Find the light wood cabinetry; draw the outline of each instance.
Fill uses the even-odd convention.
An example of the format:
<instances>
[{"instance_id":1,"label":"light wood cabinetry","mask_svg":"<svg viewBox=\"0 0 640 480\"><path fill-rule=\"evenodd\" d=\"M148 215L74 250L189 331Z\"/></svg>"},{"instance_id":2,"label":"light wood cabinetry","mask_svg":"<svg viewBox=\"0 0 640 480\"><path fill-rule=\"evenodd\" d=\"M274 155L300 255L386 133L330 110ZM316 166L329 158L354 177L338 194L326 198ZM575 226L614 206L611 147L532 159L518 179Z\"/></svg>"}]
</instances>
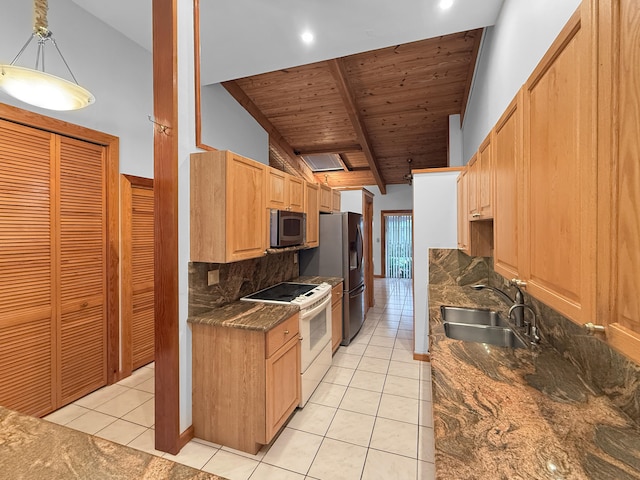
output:
<instances>
[{"instance_id":1,"label":"light wood cabinetry","mask_svg":"<svg viewBox=\"0 0 640 480\"><path fill-rule=\"evenodd\" d=\"M468 215L469 209L468 205L467 182L467 170L465 169L460 174L457 179L457 208L458 212L457 217L457 222L458 226L457 230L458 240L457 239L458 248L468 254L470 254L469 247L469 222Z\"/></svg>"},{"instance_id":2,"label":"light wood cabinetry","mask_svg":"<svg viewBox=\"0 0 640 480\"><path fill-rule=\"evenodd\" d=\"M332 212L340 212L341 210L341 192L338 190L333 189L332 192Z\"/></svg>"},{"instance_id":3,"label":"light wood cabinetry","mask_svg":"<svg viewBox=\"0 0 640 480\"><path fill-rule=\"evenodd\" d=\"M494 178L493 174L494 166L494 161L492 151L491 132L478 148L478 175L477 179L478 183L477 200L476 205L481 219L489 219L493 218L493 210Z\"/></svg>"},{"instance_id":4,"label":"light wood cabinetry","mask_svg":"<svg viewBox=\"0 0 640 480\"><path fill-rule=\"evenodd\" d=\"M332 211L332 189L328 185L320 184L320 193L319 208L320 212L329 213Z\"/></svg>"},{"instance_id":5,"label":"light wood cabinetry","mask_svg":"<svg viewBox=\"0 0 640 480\"><path fill-rule=\"evenodd\" d=\"M494 267L495 271L508 279L521 277L520 266L524 255L523 248L523 228L525 221L523 214L524 207L523 184L523 174L524 164L522 156L523 119L522 90L520 90L501 117L494 128L493 145L495 184L495 193L493 229L494 241Z\"/></svg>"},{"instance_id":6,"label":"light wood cabinetry","mask_svg":"<svg viewBox=\"0 0 640 480\"><path fill-rule=\"evenodd\" d=\"M192 358L193 366L193 419L194 435L199 438L253 454L270 442L300 402L300 362L299 315L295 315L268 332L229 327L192 324L193 338Z\"/></svg>"},{"instance_id":7,"label":"light wood cabinetry","mask_svg":"<svg viewBox=\"0 0 640 480\"><path fill-rule=\"evenodd\" d=\"M339 347L343 337L343 317L342 313L343 283L340 283L332 288L332 351L335 352Z\"/></svg>"},{"instance_id":8,"label":"light wood cabinetry","mask_svg":"<svg viewBox=\"0 0 640 480\"><path fill-rule=\"evenodd\" d=\"M593 118L595 101L593 85L592 41L589 18L581 18L589 3L584 1L531 75L524 87L524 201L526 222L524 226L524 247L527 255L523 258L521 272L526 280L529 293L574 321L584 323L594 320L596 264L595 259L596 236L596 143Z\"/></svg>"},{"instance_id":9,"label":"light wood cabinetry","mask_svg":"<svg viewBox=\"0 0 640 480\"><path fill-rule=\"evenodd\" d=\"M263 256L267 247L267 227L268 219L265 207L265 165L246 158L229 151L214 151L191 154L190 190L191 212L190 222L191 234L191 261L225 263Z\"/></svg>"},{"instance_id":10,"label":"light wood cabinetry","mask_svg":"<svg viewBox=\"0 0 640 480\"><path fill-rule=\"evenodd\" d=\"M640 364L640 135L640 123L637 118L640 107L640 92L637 81L640 75L640 4L634 0L608 0L598 2L599 36L599 118L598 133L599 139L598 204L598 299L597 320L607 326L606 338L615 347Z\"/></svg>"},{"instance_id":11,"label":"light wood cabinetry","mask_svg":"<svg viewBox=\"0 0 640 480\"><path fill-rule=\"evenodd\" d=\"M306 245L310 247L317 247L319 244L319 187L317 184L306 182L305 187L305 201L306 223Z\"/></svg>"},{"instance_id":12,"label":"light wood cabinetry","mask_svg":"<svg viewBox=\"0 0 640 480\"><path fill-rule=\"evenodd\" d=\"M300 212L304 211L304 180L277 169L269 167L265 167L266 177L266 202L267 208Z\"/></svg>"},{"instance_id":13,"label":"light wood cabinetry","mask_svg":"<svg viewBox=\"0 0 640 480\"><path fill-rule=\"evenodd\" d=\"M466 168L467 168L466 186L467 195L468 221L479 219L480 215L478 200L479 170L478 155L476 151L469 161Z\"/></svg>"}]
</instances>

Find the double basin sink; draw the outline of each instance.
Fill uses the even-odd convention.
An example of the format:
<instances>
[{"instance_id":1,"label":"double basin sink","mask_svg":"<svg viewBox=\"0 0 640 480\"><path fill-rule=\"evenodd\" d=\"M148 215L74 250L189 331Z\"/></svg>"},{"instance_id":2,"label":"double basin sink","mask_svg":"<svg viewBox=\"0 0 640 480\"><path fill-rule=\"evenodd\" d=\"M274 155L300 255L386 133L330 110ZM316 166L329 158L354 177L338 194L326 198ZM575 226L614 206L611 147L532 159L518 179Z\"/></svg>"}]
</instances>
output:
<instances>
[{"instance_id":1,"label":"double basin sink","mask_svg":"<svg viewBox=\"0 0 640 480\"><path fill-rule=\"evenodd\" d=\"M445 334L449 338L466 341L484 343L503 347L520 348L526 348L526 343L516 335L510 327L508 322L495 311L491 310L450 306L440 306Z\"/></svg>"}]
</instances>

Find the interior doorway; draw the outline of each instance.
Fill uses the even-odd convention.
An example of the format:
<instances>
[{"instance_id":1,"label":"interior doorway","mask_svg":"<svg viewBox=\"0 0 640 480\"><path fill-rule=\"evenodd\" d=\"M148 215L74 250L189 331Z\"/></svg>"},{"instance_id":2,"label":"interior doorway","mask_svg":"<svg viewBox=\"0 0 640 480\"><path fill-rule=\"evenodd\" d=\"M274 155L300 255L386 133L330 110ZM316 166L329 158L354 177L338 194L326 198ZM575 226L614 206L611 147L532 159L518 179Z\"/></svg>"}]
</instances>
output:
<instances>
[{"instance_id":1,"label":"interior doorway","mask_svg":"<svg viewBox=\"0 0 640 480\"><path fill-rule=\"evenodd\" d=\"M390 210L381 212L381 271L384 276L388 278L412 278L413 274L412 242L413 236L413 219L411 210Z\"/></svg>"},{"instance_id":2,"label":"interior doorway","mask_svg":"<svg viewBox=\"0 0 640 480\"><path fill-rule=\"evenodd\" d=\"M363 188L363 213L364 235L364 243L365 283L365 314L369 308L374 306L374 279L373 248L373 194L367 190Z\"/></svg>"}]
</instances>

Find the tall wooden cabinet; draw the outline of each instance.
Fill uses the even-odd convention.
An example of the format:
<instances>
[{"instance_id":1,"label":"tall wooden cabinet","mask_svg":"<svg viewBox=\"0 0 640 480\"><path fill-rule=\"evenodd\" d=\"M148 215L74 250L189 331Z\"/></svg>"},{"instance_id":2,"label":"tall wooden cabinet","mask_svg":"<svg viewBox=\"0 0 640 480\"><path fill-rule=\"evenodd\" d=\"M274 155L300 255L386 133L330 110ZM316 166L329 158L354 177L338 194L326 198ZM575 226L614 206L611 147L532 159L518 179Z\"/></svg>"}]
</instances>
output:
<instances>
[{"instance_id":1,"label":"tall wooden cabinet","mask_svg":"<svg viewBox=\"0 0 640 480\"><path fill-rule=\"evenodd\" d=\"M191 155L190 188L190 199L191 257L192 261L224 263L258 257L264 254L267 247L267 218L265 194L265 165L228 151L212 151Z\"/></svg>"},{"instance_id":2,"label":"tall wooden cabinet","mask_svg":"<svg viewBox=\"0 0 640 480\"><path fill-rule=\"evenodd\" d=\"M106 175L104 147L0 120L0 236L3 240L0 254L0 405L34 415L43 415L106 384L107 379L106 356L106 296Z\"/></svg>"},{"instance_id":3,"label":"tall wooden cabinet","mask_svg":"<svg viewBox=\"0 0 640 480\"><path fill-rule=\"evenodd\" d=\"M319 185L305 181L305 201L306 223L306 245L309 247L317 247L319 244Z\"/></svg>"}]
</instances>

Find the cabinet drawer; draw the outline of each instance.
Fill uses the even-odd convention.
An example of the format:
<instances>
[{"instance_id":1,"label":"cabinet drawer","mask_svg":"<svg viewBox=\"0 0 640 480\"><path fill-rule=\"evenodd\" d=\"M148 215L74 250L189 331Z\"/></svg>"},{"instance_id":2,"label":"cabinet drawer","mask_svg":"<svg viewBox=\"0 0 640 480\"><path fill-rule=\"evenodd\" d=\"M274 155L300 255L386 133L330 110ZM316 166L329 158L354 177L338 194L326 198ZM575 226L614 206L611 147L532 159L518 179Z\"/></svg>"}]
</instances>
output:
<instances>
[{"instance_id":1,"label":"cabinet drawer","mask_svg":"<svg viewBox=\"0 0 640 480\"><path fill-rule=\"evenodd\" d=\"M299 314L296 314L267 332L266 335L266 358L270 357L281 347L288 341L299 334Z\"/></svg>"},{"instance_id":2,"label":"cabinet drawer","mask_svg":"<svg viewBox=\"0 0 640 480\"><path fill-rule=\"evenodd\" d=\"M342 299L343 295L343 290L342 283L339 284L332 288L332 305L334 304L341 299Z\"/></svg>"}]
</instances>

